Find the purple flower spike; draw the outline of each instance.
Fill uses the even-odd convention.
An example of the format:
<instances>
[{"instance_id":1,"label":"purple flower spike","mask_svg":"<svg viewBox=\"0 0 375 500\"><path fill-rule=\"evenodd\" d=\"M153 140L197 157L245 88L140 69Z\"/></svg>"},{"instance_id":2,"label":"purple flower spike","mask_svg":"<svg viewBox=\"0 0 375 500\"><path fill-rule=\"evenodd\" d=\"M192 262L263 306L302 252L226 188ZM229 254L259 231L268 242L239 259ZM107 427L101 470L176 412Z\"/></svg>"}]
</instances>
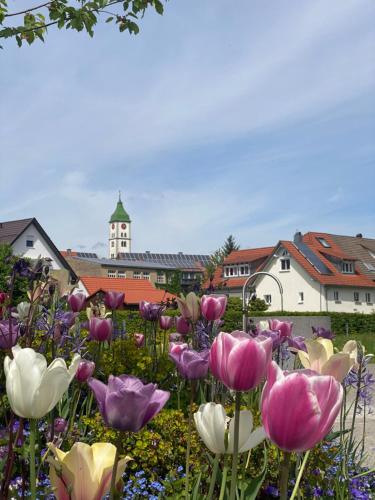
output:
<instances>
[{"instance_id":1,"label":"purple flower spike","mask_svg":"<svg viewBox=\"0 0 375 500\"><path fill-rule=\"evenodd\" d=\"M190 349L179 349L181 350L172 349L170 350L169 357L173 360L176 365L177 369L181 376L187 379L192 380L204 378L207 375L209 363L209 349L200 352Z\"/></svg>"},{"instance_id":2,"label":"purple flower spike","mask_svg":"<svg viewBox=\"0 0 375 500\"><path fill-rule=\"evenodd\" d=\"M164 407L170 396L169 392L157 389L157 385L152 383L144 385L138 378L127 375L122 375L118 377L110 375L108 381L108 386L96 379L92 378L88 383L96 398L100 412L107 426L122 431L128 431L137 432L142 428Z\"/></svg>"}]
</instances>

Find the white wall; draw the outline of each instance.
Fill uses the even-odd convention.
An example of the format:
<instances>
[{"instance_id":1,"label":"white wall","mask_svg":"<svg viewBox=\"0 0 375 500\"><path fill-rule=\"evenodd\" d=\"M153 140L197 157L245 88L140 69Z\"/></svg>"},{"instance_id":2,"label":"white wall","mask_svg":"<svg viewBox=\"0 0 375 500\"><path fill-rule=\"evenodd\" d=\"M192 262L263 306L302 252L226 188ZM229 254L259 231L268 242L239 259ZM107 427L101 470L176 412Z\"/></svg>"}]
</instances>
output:
<instances>
[{"instance_id":1,"label":"white wall","mask_svg":"<svg viewBox=\"0 0 375 500\"><path fill-rule=\"evenodd\" d=\"M122 222L115 222L113 223L109 223L109 247L108 254L109 258L116 258L119 253L127 253L131 252L131 223L125 223L127 228L123 229L121 228ZM121 241L126 241L126 247L121 247ZM126 233L126 237L122 237L120 233ZM114 246L112 248L112 241L114 242ZM111 228L113 224L116 227ZM114 255L114 257L111 256Z\"/></svg>"},{"instance_id":2,"label":"white wall","mask_svg":"<svg viewBox=\"0 0 375 500\"><path fill-rule=\"evenodd\" d=\"M17 239L12 245L13 254L32 259L36 259L39 257L48 258L52 260L51 265L53 270L62 270L62 265L59 257L47 243L34 224L31 224ZM34 243L33 248L26 246L26 240L33 240Z\"/></svg>"},{"instance_id":3,"label":"white wall","mask_svg":"<svg viewBox=\"0 0 375 500\"><path fill-rule=\"evenodd\" d=\"M279 257L274 257L268 264L264 270L273 274L281 281L283 289L284 310L289 311L326 311L324 293L324 287L321 287L319 283L311 278L309 274L290 256L290 270L286 271L281 270L281 263ZM264 300L265 295L272 295L272 302L268 310L271 311L279 311L281 308L281 299L277 283L270 276L260 276L256 282L256 293L257 297ZM299 302L299 292L303 292L304 296L303 304Z\"/></svg>"},{"instance_id":4,"label":"white wall","mask_svg":"<svg viewBox=\"0 0 375 500\"><path fill-rule=\"evenodd\" d=\"M335 287L327 287L327 310L335 312L350 312L371 313L375 312L375 287L373 288ZM355 292L359 293L359 302L354 302L354 294ZM339 295L339 300L335 302L334 293L336 290ZM366 303L366 293L370 293L370 303Z\"/></svg>"}]
</instances>

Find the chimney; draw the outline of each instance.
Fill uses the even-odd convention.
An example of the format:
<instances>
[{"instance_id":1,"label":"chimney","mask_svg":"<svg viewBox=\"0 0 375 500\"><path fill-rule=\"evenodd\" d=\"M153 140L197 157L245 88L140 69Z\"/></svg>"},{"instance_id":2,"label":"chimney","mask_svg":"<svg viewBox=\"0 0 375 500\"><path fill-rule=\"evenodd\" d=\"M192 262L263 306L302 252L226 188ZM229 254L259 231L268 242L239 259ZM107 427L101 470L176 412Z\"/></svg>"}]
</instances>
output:
<instances>
[{"instance_id":1,"label":"chimney","mask_svg":"<svg viewBox=\"0 0 375 500\"><path fill-rule=\"evenodd\" d=\"M302 233L300 231L296 231L295 236L294 234L294 238L293 240L295 244L303 242L302 241Z\"/></svg>"},{"instance_id":2,"label":"chimney","mask_svg":"<svg viewBox=\"0 0 375 500\"><path fill-rule=\"evenodd\" d=\"M363 238L363 234L361 233L357 233L356 236L356 238Z\"/></svg>"},{"instance_id":3,"label":"chimney","mask_svg":"<svg viewBox=\"0 0 375 500\"><path fill-rule=\"evenodd\" d=\"M69 247L67 250L67 255L71 255L71 250Z\"/></svg>"},{"instance_id":4,"label":"chimney","mask_svg":"<svg viewBox=\"0 0 375 500\"><path fill-rule=\"evenodd\" d=\"M147 254L149 254L152 253L148 250L144 252Z\"/></svg>"},{"instance_id":5,"label":"chimney","mask_svg":"<svg viewBox=\"0 0 375 500\"><path fill-rule=\"evenodd\" d=\"M183 255L183 252L179 251L181 252L178 252L178 255Z\"/></svg>"}]
</instances>

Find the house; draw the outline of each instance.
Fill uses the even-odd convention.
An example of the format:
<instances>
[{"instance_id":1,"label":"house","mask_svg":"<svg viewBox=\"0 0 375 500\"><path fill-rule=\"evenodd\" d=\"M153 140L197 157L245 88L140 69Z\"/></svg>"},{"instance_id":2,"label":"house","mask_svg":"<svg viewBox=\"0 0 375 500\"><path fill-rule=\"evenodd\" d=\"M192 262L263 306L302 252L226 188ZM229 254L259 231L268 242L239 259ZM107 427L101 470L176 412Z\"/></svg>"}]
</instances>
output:
<instances>
[{"instance_id":1,"label":"house","mask_svg":"<svg viewBox=\"0 0 375 500\"><path fill-rule=\"evenodd\" d=\"M115 291L125 293L124 305L133 308L138 307L140 301L143 300L150 302L156 302L158 303L173 300L175 296L163 290L155 288L151 282L147 280L130 279L89 276L81 276L77 287L73 293L83 292L89 300L92 300L108 291Z\"/></svg>"},{"instance_id":2,"label":"house","mask_svg":"<svg viewBox=\"0 0 375 500\"><path fill-rule=\"evenodd\" d=\"M192 255L180 253L176 254L158 254L149 252L139 253L119 253L117 259L105 258L100 258L95 254L90 254L69 250L60 252L75 271L78 276L87 275L102 277L117 278L128 278L136 280L147 280L154 284L166 284L176 270L181 272L181 284L183 289L187 291L200 284L203 278L205 264L209 261L209 255Z\"/></svg>"},{"instance_id":3,"label":"house","mask_svg":"<svg viewBox=\"0 0 375 500\"><path fill-rule=\"evenodd\" d=\"M51 275L59 280L63 283L72 284L77 281L77 276L74 271L56 247L53 242L39 223L36 218L26 218L28 219L0 222L0 244L9 244L12 248L13 254L19 256L35 260L41 257L49 262Z\"/></svg>"},{"instance_id":4,"label":"house","mask_svg":"<svg viewBox=\"0 0 375 500\"><path fill-rule=\"evenodd\" d=\"M297 231L293 241L279 241L261 267L261 269L274 275L280 280L283 288L284 310L291 311L313 311L352 312L371 313L375 312L375 239L356 237L338 236L326 233L309 232L304 235ZM258 276L253 283L258 298L264 299L269 306L269 311L277 311L281 309L281 299L279 290L276 282L268 276Z\"/></svg>"}]
</instances>

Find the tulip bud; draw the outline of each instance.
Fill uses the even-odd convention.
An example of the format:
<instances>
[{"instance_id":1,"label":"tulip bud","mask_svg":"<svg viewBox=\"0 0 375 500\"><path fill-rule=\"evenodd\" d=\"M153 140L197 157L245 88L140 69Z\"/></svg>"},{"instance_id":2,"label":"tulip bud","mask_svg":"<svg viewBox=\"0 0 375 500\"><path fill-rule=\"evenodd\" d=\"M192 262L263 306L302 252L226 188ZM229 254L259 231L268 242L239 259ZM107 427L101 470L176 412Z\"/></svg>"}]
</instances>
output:
<instances>
[{"instance_id":1,"label":"tulip bud","mask_svg":"<svg viewBox=\"0 0 375 500\"><path fill-rule=\"evenodd\" d=\"M209 296L203 295L200 302L202 314L205 319L209 321L214 321L220 319L224 315L227 303L227 296Z\"/></svg>"},{"instance_id":2,"label":"tulip bud","mask_svg":"<svg viewBox=\"0 0 375 500\"><path fill-rule=\"evenodd\" d=\"M95 369L95 363L91 361L86 360L82 360L79 364L77 369L76 376L77 381L83 383L87 381L93 374Z\"/></svg>"},{"instance_id":3,"label":"tulip bud","mask_svg":"<svg viewBox=\"0 0 375 500\"><path fill-rule=\"evenodd\" d=\"M144 346L145 339L143 334L137 333L135 333L134 336L136 346L139 347L139 348Z\"/></svg>"},{"instance_id":4,"label":"tulip bud","mask_svg":"<svg viewBox=\"0 0 375 500\"><path fill-rule=\"evenodd\" d=\"M56 434L60 434L64 432L66 430L68 422L67 424L67 422L64 418L58 417L54 419L54 431Z\"/></svg>"},{"instance_id":5,"label":"tulip bud","mask_svg":"<svg viewBox=\"0 0 375 500\"><path fill-rule=\"evenodd\" d=\"M113 327L111 319L103 319L94 317L90 319L89 326L90 338L101 342L106 341L111 339Z\"/></svg>"},{"instance_id":6,"label":"tulip bud","mask_svg":"<svg viewBox=\"0 0 375 500\"><path fill-rule=\"evenodd\" d=\"M73 312L79 312L83 309L85 305L86 299L85 295L82 293L75 293L77 294L72 294L67 297L67 300L70 307Z\"/></svg>"},{"instance_id":7,"label":"tulip bud","mask_svg":"<svg viewBox=\"0 0 375 500\"><path fill-rule=\"evenodd\" d=\"M161 329L166 330L173 328L175 323L175 318L171 316L160 316L159 320L159 324Z\"/></svg>"},{"instance_id":8,"label":"tulip bud","mask_svg":"<svg viewBox=\"0 0 375 500\"><path fill-rule=\"evenodd\" d=\"M125 294L121 292L111 291L107 291L104 298L104 303L106 307L112 310L118 309L122 306L124 302Z\"/></svg>"}]
</instances>

